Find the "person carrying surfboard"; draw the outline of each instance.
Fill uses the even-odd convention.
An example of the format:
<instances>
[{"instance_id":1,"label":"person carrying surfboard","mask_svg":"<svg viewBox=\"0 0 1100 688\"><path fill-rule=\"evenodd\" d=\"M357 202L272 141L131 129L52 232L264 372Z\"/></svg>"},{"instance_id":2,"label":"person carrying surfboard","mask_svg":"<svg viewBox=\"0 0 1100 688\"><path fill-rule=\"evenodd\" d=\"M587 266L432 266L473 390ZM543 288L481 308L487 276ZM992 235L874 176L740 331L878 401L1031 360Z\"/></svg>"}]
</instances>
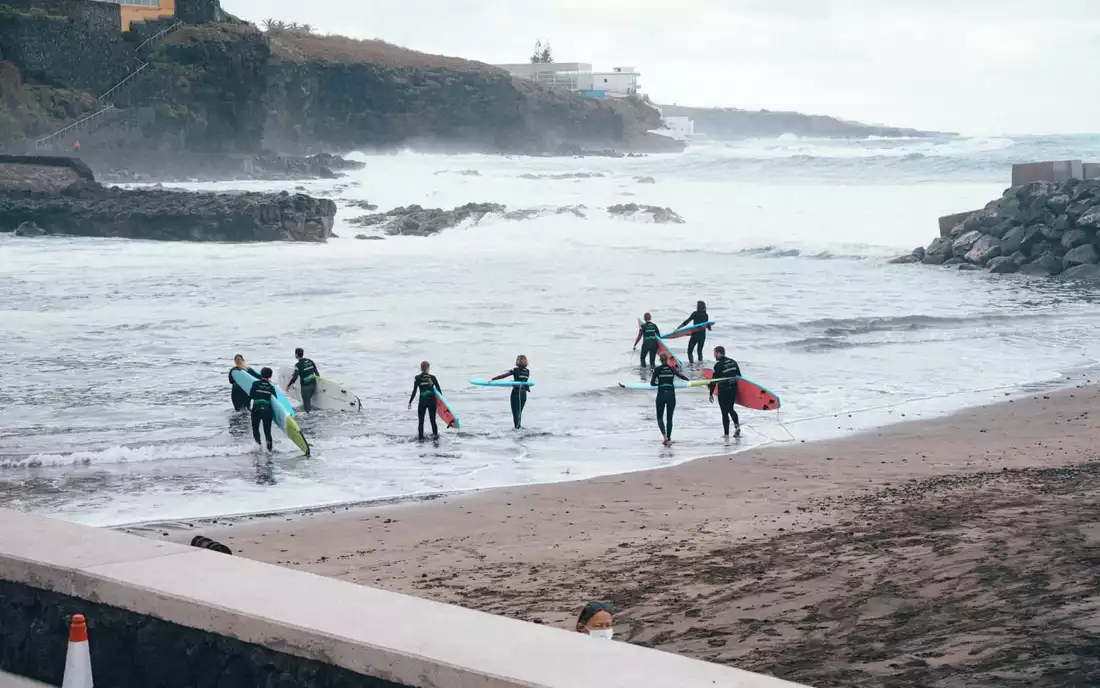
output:
<instances>
[{"instance_id":1,"label":"person carrying surfboard","mask_svg":"<svg viewBox=\"0 0 1100 688\"><path fill-rule=\"evenodd\" d=\"M511 410L515 429L521 429L521 418L529 389L529 385L519 385L512 388L510 399ZM516 382L524 383L529 381L530 373L528 367L528 358L524 355L519 355L516 360L515 367L511 370L491 378L492 382L511 376Z\"/></svg>"},{"instance_id":2,"label":"person carrying surfboard","mask_svg":"<svg viewBox=\"0 0 1100 688\"><path fill-rule=\"evenodd\" d=\"M676 397L674 384L676 376L688 382L687 377L675 369L668 365L669 357L666 352L660 352L661 365L656 368L651 376L650 385L658 388L656 398L657 423L664 439L663 444L667 447L671 442L673 423L673 417L676 405ZM667 412L667 422L664 416Z\"/></svg>"},{"instance_id":3,"label":"person carrying surfboard","mask_svg":"<svg viewBox=\"0 0 1100 688\"><path fill-rule=\"evenodd\" d=\"M640 366L645 368L647 354L649 359L649 366L654 367L658 349L658 337L660 337L660 331L657 325L653 323L651 314L647 312L643 315L644 322L640 324L637 336L634 345L634 350L637 351L639 342L643 342L640 357Z\"/></svg>"},{"instance_id":4,"label":"person carrying surfboard","mask_svg":"<svg viewBox=\"0 0 1100 688\"><path fill-rule=\"evenodd\" d=\"M251 405L249 394L236 384L233 378L233 370L242 370L246 372L257 379L260 379L260 374L250 367L246 365L244 357L240 354L236 354L234 358L234 367L229 371L228 376L232 388L231 397L235 412L244 409L249 409Z\"/></svg>"},{"instance_id":5,"label":"person carrying surfboard","mask_svg":"<svg viewBox=\"0 0 1100 688\"><path fill-rule=\"evenodd\" d=\"M300 388L304 411L312 412L312 398L316 391L319 372L314 362L310 359L304 357L304 350L296 347L295 352L296 361L291 379L287 384L287 389L300 379Z\"/></svg>"},{"instance_id":6,"label":"person carrying surfboard","mask_svg":"<svg viewBox=\"0 0 1100 688\"><path fill-rule=\"evenodd\" d=\"M706 333L711 327L709 326L704 329L700 329L690 335L688 346L688 350L689 364L694 363L693 353L697 347L698 353L698 358L701 363L704 359L703 353L706 337ZM709 321L705 302L700 300L697 304L696 310L683 321L677 329L682 328L692 321L695 325L700 325Z\"/></svg>"},{"instance_id":7,"label":"person carrying surfboard","mask_svg":"<svg viewBox=\"0 0 1100 688\"><path fill-rule=\"evenodd\" d=\"M273 451L273 443L271 430L274 413L272 405L277 390L271 381L273 372L271 368L265 366L261 371L259 380L253 383L250 392L250 398L252 403L251 422L254 438L259 450L261 443L259 427L262 422L268 452Z\"/></svg>"},{"instance_id":8,"label":"person carrying surfboard","mask_svg":"<svg viewBox=\"0 0 1100 688\"><path fill-rule=\"evenodd\" d=\"M437 439L439 435L436 418L436 411L437 405L436 390L442 391L437 378L430 373L430 362L422 361L420 365L421 372L414 377L414 383L408 406L411 410L413 401L419 394L419 402L417 411L418 419L418 440L425 440L424 430L425 414L429 416L433 437Z\"/></svg>"},{"instance_id":9,"label":"person carrying surfboard","mask_svg":"<svg viewBox=\"0 0 1100 688\"><path fill-rule=\"evenodd\" d=\"M717 391L725 437L729 438L730 422L732 417L735 429L734 438L740 437L741 431L738 414L734 408L737 399L738 381L731 378L741 378L741 373L738 363L727 356L724 346L715 346L714 351L716 361L713 370L714 379L725 378L720 382L708 384L710 402L713 403Z\"/></svg>"}]
</instances>

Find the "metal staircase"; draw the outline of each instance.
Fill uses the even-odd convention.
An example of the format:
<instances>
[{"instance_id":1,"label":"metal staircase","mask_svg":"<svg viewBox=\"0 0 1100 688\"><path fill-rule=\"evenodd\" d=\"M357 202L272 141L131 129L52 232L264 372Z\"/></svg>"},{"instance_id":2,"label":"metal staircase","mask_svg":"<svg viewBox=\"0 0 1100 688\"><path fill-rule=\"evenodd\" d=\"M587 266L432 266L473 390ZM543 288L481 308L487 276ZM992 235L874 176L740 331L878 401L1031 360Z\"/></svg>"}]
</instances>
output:
<instances>
[{"instance_id":1,"label":"metal staircase","mask_svg":"<svg viewBox=\"0 0 1100 688\"><path fill-rule=\"evenodd\" d=\"M150 65L141 60L141 52L145 47L182 27L184 22L178 21L151 36L138 45L134 52L138 56L140 63L136 69L101 95L95 100L101 109L35 141L35 149L54 149L60 140L81 132L85 132L103 124L105 119L118 113L125 112L125 108L116 107L114 103L132 88L138 76Z\"/></svg>"}]
</instances>

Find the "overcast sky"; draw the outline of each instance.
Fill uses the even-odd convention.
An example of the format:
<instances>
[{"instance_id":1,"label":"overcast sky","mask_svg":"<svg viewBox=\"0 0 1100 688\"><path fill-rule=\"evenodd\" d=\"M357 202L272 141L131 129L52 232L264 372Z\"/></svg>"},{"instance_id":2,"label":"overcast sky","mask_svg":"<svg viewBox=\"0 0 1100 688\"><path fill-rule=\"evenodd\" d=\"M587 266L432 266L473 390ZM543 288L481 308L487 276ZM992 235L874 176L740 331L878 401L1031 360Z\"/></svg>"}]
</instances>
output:
<instances>
[{"instance_id":1,"label":"overcast sky","mask_svg":"<svg viewBox=\"0 0 1100 688\"><path fill-rule=\"evenodd\" d=\"M415 49L495 63L525 61L537 38L551 40L557 61L593 62L597 69L633 64L642 74L642 90L659 103L803 111L887 124L979 134L1016 133L1100 132L1100 0L540 0L222 0L226 10L255 22L267 17L312 24L321 32L384 40Z\"/></svg>"}]
</instances>

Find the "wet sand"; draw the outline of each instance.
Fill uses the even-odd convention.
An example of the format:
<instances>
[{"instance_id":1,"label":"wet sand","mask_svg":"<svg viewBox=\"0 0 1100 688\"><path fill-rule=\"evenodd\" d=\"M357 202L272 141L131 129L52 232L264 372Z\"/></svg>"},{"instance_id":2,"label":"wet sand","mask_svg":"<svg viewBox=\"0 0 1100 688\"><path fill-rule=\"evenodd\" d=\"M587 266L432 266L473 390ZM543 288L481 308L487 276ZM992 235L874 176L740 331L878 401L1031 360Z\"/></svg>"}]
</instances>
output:
<instances>
[{"instance_id":1,"label":"wet sand","mask_svg":"<svg viewBox=\"0 0 1100 688\"><path fill-rule=\"evenodd\" d=\"M620 609L617 638L819 686L1100 686L1100 469L1096 461L1100 432L1090 413L1100 399L1100 388L1088 387L1015 400L938 419L903 424L840 440L782 445L650 471L570 483L490 490L418 503L144 527L133 532L184 541L199 533L228 544L237 555L541 623L567 627L588 599L612 599Z\"/></svg>"}]
</instances>

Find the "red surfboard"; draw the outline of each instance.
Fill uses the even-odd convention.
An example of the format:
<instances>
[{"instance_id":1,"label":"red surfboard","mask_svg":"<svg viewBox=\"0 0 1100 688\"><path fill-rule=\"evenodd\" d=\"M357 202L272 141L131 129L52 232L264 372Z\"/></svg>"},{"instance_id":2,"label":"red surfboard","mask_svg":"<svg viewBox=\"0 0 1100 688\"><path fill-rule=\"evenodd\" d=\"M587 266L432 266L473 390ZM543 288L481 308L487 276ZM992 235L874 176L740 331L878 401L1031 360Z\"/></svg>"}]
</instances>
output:
<instances>
[{"instance_id":1,"label":"red surfboard","mask_svg":"<svg viewBox=\"0 0 1100 688\"><path fill-rule=\"evenodd\" d=\"M460 429L460 424L458 419L449 406L442 394L437 388L435 391L435 397L437 401L437 405L436 409L437 415L444 423L447 428Z\"/></svg>"},{"instance_id":2,"label":"red surfboard","mask_svg":"<svg viewBox=\"0 0 1100 688\"><path fill-rule=\"evenodd\" d=\"M735 403L744 407L757 410L779 410L781 402L778 396L766 388L750 380L743 378L737 378L737 398ZM711 379L715 372L711 369L704 369L703 374L704 379Z\"/></svg>"}]
</instances>

